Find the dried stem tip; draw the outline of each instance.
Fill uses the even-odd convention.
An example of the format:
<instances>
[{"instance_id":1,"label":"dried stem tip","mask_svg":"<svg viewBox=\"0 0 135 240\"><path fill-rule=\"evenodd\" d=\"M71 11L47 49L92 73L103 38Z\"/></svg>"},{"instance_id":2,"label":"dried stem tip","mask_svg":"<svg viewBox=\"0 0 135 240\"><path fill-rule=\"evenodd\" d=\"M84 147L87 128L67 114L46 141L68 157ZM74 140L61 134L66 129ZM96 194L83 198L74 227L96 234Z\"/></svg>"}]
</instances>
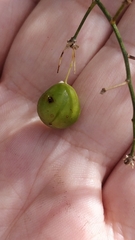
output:
<instances>
[{"instance_id":1,"label":"dried stem tip","mask_svg":"<svg viewBox=\"0 0 135 240\"><path fill-rule=\"evenodd\" d=\"M58 65L57 72L58 74L61 64L63 55L66 49L70 48L74 50L76 50L80 47L76 44L76 39L73 38L73 37L69 40L68 40L66 45L60 56Z\"/></svg>"},{"instance_id":2,"label":"dried stem tip","mask_svg":"<svg viewBox=\"0 0 135 240\"><path fill-rule=\"evenodd\" d=\"M102 88L102 89L100 93L101 94L103 94L109 90L111 90L125 85L128 83L128 80L125 80L125 81L119 84L112 86L111 86L108 88Z\"/></svg>"},{"instance_id":3,"label":"dried stem tip","mask_svg":"<svg viewBox=\"0 0 135 240\"><path fill-rule=\"evenodd\" d=\"M131 165L132 169L134 169L135 161L135 156L132 156L129 154L125 156L127 157L124 158L124 164L129 165Z\"/></svg>"}]
</instances>

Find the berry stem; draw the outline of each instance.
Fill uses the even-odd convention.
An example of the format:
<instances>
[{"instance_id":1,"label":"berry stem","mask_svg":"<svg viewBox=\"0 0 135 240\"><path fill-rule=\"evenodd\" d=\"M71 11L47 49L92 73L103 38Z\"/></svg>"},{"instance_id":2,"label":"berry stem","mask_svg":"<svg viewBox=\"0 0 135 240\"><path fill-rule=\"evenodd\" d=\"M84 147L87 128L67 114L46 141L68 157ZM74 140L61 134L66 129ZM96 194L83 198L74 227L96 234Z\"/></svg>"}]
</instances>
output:
<instances>
[{"instance_id":1,"label":"berry stem","mask_svg":"<svg viewBox=\"0 0 135 240\"><path fill-rule=\"evenodd\" d=\"M65 79L64 82L65 83L67 84L68 80L72 67L74 68L74 74L76 69L75 58L75 49L72 49L72 57L68 71Z\"/></svg>"},{"instance_id":2,"label":"berry stem","mask_svg":"<svg viewBox=\"0 0 135 240\"><path fill-rule=\"evenodd\" d=\"M96 3L95 1L92 1L91 5L90 5L85 14L77 29L74 35L71 39L74 40L72 39L76 40L77 37L85 21L90 13L94 7L95 7Z\"/></svg>"}]
</instances>

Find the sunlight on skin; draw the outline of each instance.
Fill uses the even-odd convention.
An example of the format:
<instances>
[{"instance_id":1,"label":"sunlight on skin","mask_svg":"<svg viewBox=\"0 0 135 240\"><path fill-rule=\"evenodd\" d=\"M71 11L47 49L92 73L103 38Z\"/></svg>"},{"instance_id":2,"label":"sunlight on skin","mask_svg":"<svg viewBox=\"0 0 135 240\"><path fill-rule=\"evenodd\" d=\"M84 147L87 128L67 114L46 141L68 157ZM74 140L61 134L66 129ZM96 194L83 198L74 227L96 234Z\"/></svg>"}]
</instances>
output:
<instances>
[{"instance_id":1,"label":"sunlight on skin","mask_svg":"<svg viewBox=\"0 0 135 240\"><path fill-rule=\"evenodd\" d=\"M74 33L87 8L86 2L83 6L83 1L67 1L41 0L36 6L36 1L28 0L12 0L0 1L0 31L1 35L0 42L0 64L1 68L0 105L1 132L0 147L0 240L39 240L43 239L50 240L72 239L77 240L130 240L134 239L135 208L134 203L135 176L134 171L124 165L121 159L130 146L132 139L132 126L130 120L132 116L132 109L130 97L127 87L114 90L102 96L99 93L102 87L122 82L125 76L125 72L123 60L114 36L111 36L111 28L105 18L97 7L86 22L78 39L79 48L77 52L77 75L71 75L69 82L75 87L80 99L82 111L78 122L70 128L65 130L56 130L47 128L38 118L36 110L36 105L40 96L47 88L65 78L70 57L70 52L65 53L59 74L56 73L59 56L66 42ZM130 54L135 55L134 44L135 35L134 30L134 20L135 2L127 9L119 24L119 28ZM113 15L121 2L116 0L114 4L107 0L102 2ZM135 71L133 67L135 63L131 60L133 80L135 75Z\"/></svg>"}]
</instances>

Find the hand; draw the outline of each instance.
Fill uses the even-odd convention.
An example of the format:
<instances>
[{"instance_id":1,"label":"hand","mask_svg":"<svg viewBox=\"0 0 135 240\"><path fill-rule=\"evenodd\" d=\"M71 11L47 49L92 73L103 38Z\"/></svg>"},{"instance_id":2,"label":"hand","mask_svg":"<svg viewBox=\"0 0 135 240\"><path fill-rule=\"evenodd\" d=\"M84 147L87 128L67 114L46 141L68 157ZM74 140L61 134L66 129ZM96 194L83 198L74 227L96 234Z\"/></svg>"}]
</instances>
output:
<instances>
[{"instance_id":1,"label":"hand","mask_svg":"<svg viewBox=\"0 0 135 240\"><path fill-rule=\"evenodd\" d=\"M36 106L39 97L47 88L65 78L70 61L71 53L70 49L65 52L59 74L56 73L59 57L68 39L73 36L88 6L90 1L75 1L51 0L38 2L27 0L9 0L0 2L0 64L1 70L0 103L1 134L0 143L0 240L7 240L65 240L72 239L77 240L134 239L134 224L135 220L134 207L135 172L129 167L124 165L122 160L129 148L132 141L132 125L130 120L132 116L132 108L130 96L127 86L110 91L103 96L99 94L102 88L120 83L125 80L125 71L124 62L116 39L109 24L97 6L86 20L78 39L79 48L76 53L77 69L77 74L70 73L69 83L74 86L79 96L82 110L81 115L77 123L68 129L62 130L50 129L42 123L37 115ZM126 47L130 54L135 55L135 33L134 29L135 15L135 2L125 12L118 25ZM107 1L102 1L113 16L122 1ZM133 79L135 75L134 61L130 59Z\"/></svg>"}]
</instances>

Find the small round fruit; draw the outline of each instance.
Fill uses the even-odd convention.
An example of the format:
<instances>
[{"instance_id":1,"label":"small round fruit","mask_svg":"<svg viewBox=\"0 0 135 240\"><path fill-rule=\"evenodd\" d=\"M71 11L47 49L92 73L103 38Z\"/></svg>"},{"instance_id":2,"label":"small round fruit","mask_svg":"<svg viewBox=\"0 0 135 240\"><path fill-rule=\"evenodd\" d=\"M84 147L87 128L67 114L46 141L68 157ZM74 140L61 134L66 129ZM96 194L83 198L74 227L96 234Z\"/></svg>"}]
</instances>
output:
<instances>
[{"instance_id":1,"label":"small round fruit","mask_svg":"<svg viewBox=\"0 0 135 240\"><path fill-rule=\"evenodd\" d=\"M78 97L76 92L73 87L72 87L68 84L62 81L57 84L56 84L51 87L44 93L42 95L39 99L37 106L37 111L39 116L43 123L50 127L57 128L61 129L66 128L76 122L80 114L80 105Z\"/></svg>"}]
</instances>

